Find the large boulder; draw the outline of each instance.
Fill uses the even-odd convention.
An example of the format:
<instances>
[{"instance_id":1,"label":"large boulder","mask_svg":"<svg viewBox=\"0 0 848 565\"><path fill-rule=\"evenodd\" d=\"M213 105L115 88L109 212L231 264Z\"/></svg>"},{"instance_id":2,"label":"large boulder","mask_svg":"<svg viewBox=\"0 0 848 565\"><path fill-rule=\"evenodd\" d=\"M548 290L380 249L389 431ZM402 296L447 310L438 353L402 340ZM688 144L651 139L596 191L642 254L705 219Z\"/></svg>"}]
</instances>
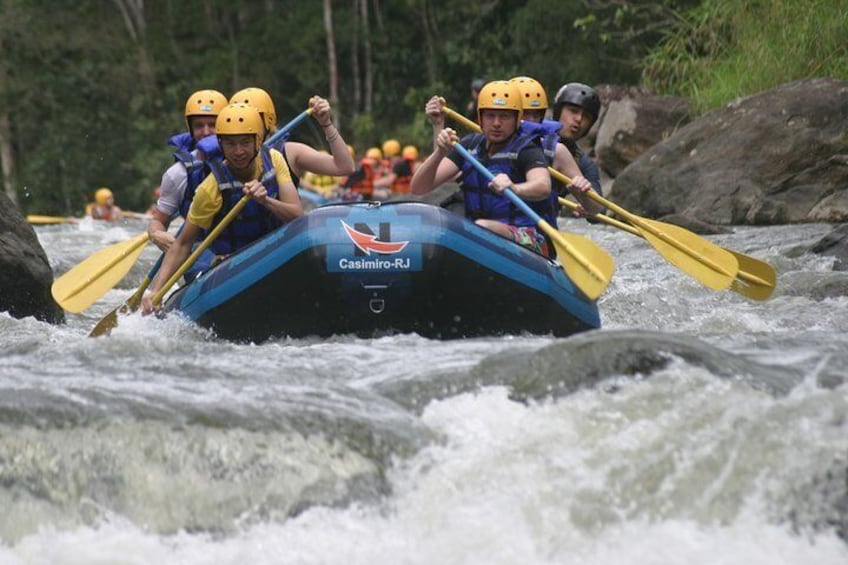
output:
<instances>
[{"instance_id":1,"label":"large boulder","mask_svg":"<svg viewBox=\"0 0 848 565\"><path fill-rule=\"evenodd\" d=\"M19 318L33 316L39 320L55 323L64 322L64 311L54 302L50 291L53 280L53 274L46 255L33 229L5 194L0 193L0 311L7 311L13 316Z\"/></svg>"},{"instance_id":2,"label":"large boulder","mask_svg":"<svg viewBox=\"0 0 848 565\"><path fill-rule=\"evenodd\" d=\"M680 214L714 224L782 224L796 222L848 222L848 81L822 78L795 82L728 104L683 127L668 139L654 146L628 166L614 181L610 198L630 211L652 217Z\"/></svg>"}]
</instances>

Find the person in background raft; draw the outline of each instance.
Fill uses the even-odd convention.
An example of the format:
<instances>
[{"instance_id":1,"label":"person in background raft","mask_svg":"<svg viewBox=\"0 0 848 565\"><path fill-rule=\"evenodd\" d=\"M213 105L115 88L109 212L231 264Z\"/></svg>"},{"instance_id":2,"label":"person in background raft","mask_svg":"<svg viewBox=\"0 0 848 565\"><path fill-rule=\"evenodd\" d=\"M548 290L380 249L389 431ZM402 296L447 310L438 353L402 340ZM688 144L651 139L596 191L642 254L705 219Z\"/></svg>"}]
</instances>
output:
<instances>
[{"instance_id":1,"label":"person in background raft","mask_svg":"<svg viewBox=\"0 0 848 565\"><path fill-rule=\"evenodd\" d=\"M86 215L90 216L94 219L112 221L116 221L122 219L122 212L120 208L115 205L113 193L110 189L103 187L94 192L94 202L90 203L86 206Z\"/></svg>"},{"instance_id":2,"label":"person in background raft","mask_svg":"<svg viewBox=\"0 0 848 565\"><path fill-rule=\"evenodd\" d=\"M365 156L360 160L360 164L353 174L349 175L344 185L346 192L343 199L351 201L360 200L382 200L390 196L387 187L376 187L376 182L384 176L384 170L382 166L383 154L379 147L371 147L365 151Z\"/></svg>"},{"instance_id":3,"label":"person in background raft","mask_svg":"<svg viewBox=\"0 0 848 565\"><path fill-rule=\"evenodd\" d=\"M166 254L154 281L142 299L143 313L148 314L154 310L152 298L190 255L192 246L205 230L212 230L239 201L244 196L249 196L250 200L238 216L220 234L213 242L210 248L217 256L226 256L246 246L289 221L302 215L303 208L281 152L262 146L265 130L263 119L255 107L242 104L226 106L219 114L216 121L216 131L224 161L208 161L213 172L198 187L182 230Z\"/></svg>"},{"instance_id":4,"label":"person in background raft","mask_svg":"<svg viewBox=\"0 0 848 565\"><path fill-rule=\"evenodd\" d=\"M401 160L396 163L392 170L392 174L393 182L391 188L393 195L403 195L411 193L411 180L413 175L419 164L418 158L419 154L417 148L412 145L408 145L403 148L401 155Z\"/></svg>"},{"instance_id":5,"label":"person in background raft","mask_svg":"<svg viewBox=\"0 0 848 565\"><path fill-rule=\"evenodd\" d=\"M272 146L281 153L296 187L300 185L300 179L308 170L319 175L342 176L353 174L355 168L355 164L344 139L332 121L331 106L327 100L316 95L309 100L309 105L312 110L312 116L321 128L329 146L329 153L317 150L306 144L281 139ZM266 91L257 87L248 87L234 94L230 99L230 103L242 103L252 105L258 109L266 126L265 139L277 132L277 120L275 107L272 99Z\"/></svg>"},{"instance_id":6,"label":"person in background raft","mask_svg":"<svg viewBox=\"0 0 848 565\"><path fill-rule=\"evenodd\" d=\"M552 110L553 118L562 124L559 134L561 143L565 145L573 155L585 177L590 181L596 192L602 195L600 176L600 172L596 164L578 148L577 142L586 135L598 118L601 107L600 99L595 90L583 83L566 83L558 91L555 97Z\"/></svg>"},{"instance_id":7,"label":"person in background raft","mask_svg":"<svg viewBox=\"0 0 848 565\"><path fill-rule=\"evenodd\" d=\"M173 218L179 215L185 218L196 190L209 173L209 168L204 166L206 154L195 146L202 140L215 134L216 119L219 113L228 103L226 97L216 90L205 89L194 92L186 100L184 116L190 141L186 141L184 133L173 136L169 144L179 147L174 154L175 162L166 170L161 179L160 188L160 195L155 205L150 211L152 218L148 225L148 233L151 241L165 253L174 241L175 236L167 231ZM213 256L209 254L199 260L193 270L208 267Z\"/></svg>"},{"instance_id":8,"label":"person in background raft","mask_svg":"<svg viewBox=\"0 0 848 565\"><path fill-rule=\"evenodd\" d=\"M561 206L557 198L571 193L580 206L573 214L578 217L603 213L603 207L584 194L593 188L591 184L583 175L580 168L569 150L561 143L558 133L562 127L561 122L543 119L549 104L543 85L531 77L520 76L509 80L517 85L522 94L523 120L520 127L520 133L537 134L550 167L571 178L573 184L566 186L552 178L552 204L558 214Z\"/></svg>"},{"instance_id":9,"label":"person in background raft","mask_svg":"<svg viewBox=\"0 0 848 565\"><path fill-rule=\"evenodd\" d=\"M412 193L425 194L442 184L458 177L464 197L465 215L479 225L544 255L549 255L549 247L543 234L535 228L536 222L525 214L504 195L504 189L509 188L550 224L555 225L556 220L551 202L551 181L547 169L547 161L535 135L520 135L518 129L522 114L521 94L516 84L505 81L492 81L481 89L478 100L478 120L483 133L467 135L459 142L495 176L491 182L484 177L452 147L458 137L452 129L446 128L439 132L435 150L416 170L411 181ZM433 110L428 101L426 112Z\"/></svg>"},{"instance_id":10,"label":"person in background raft","mask_svg":"<svg viewBox=\"0 0 848 565\"><path fill-rule=\"evenodd\" d=\"M389 139L382 144L382 156L381 167L383 174L374 179L374 185L375 199L381 200L389 198L393 193L393 186L396 176L394 172L394 168L396 164L402 161L401 152L401 145L399 141L395 139Z\"/></svg>"}]
</instances>

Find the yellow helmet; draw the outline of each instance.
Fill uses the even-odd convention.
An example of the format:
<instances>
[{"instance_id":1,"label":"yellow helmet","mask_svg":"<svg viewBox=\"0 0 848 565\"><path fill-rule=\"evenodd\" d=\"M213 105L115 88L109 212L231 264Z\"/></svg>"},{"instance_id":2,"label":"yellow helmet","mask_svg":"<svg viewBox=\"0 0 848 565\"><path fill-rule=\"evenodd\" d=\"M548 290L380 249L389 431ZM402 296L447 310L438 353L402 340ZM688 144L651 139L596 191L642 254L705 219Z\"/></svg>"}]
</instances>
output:
<instances>
[{"instance_id":1,"label":"yellow helmet","mask_svg":"<svg viewBox=\"0 0 848 565\"><path fill-rule=\"evenodd\" d=\"M544 89L538 81L532 78L524 76L511 78L510 82L517 84L522 96L522 106L523 110L546 110L548 107L548 100Z\"/></svg>"},{"instance_id":2,"label":"yellow helmet","mask_svg":"<svg viewBox=\"0 0 848 565\"><path fill-rule=\"evenodd\" d=\"M276 131L276 111L272 100L269 94L263 89L256 87L248 87L237 92L229 100L230 104L238 103L251 105L258 109L264 120L266 131L270 133Z\"/></svg>"},{"instance_id":3,"label":"yellow helmet","mask_svg":"<svg viewBox=\"0 0 848 565\"><path fill-rule=\"evenodd\" d=\"M227 135L254 135L256 140L256 146L258 150L265 133L263 120L258 109L254 106L245 104L231 104L222 109L216 120L216 133L218 136Z\"/></svg>"},{"instance_id":4,"label":"yellow helmet","mask_svg":"<svg viewBox=\"0 0 848 565\"><path fill-rule=\"evenodd\" d=\"M197 91L190 95L186 100L184 116L190 132L191 127L189 118L193 116L217 116L220 111L228 104L226 97L218 91L209 89Z\"/></svg>"},{"instance_id":5,"label":"yellow helmet","mask_svg":"<svg viewBox=\"0 0 848 565\"><path fill-rule=\"evenodd\" d=\"M490 82L483 86L478 96L478 122L480 121L480 117L482 109L515 110L518 114L518 120L521 119L523 112L521 91L516 84L508 81L500 80Z\"/></svg>"},{"instance_id":6,"label":"yellow helmet","mask_svg":"<svg viewBox=\"0 0 848 565\"><path fill-rule=\"evenodd\" d=\"M383 154L387 157L394 157L400 154L401 150L401 146L399 141L395 139L389 139L382 144L382 150Z\"/></svg>"},{"instance_id":7,"label":"yellow helmet","mask_svg":"<svg viewBox=\"0 0 848 565\"><path fill-rule=\"evenodd\" d=\"M107 188L103 187L96 190L95 195L95 201L98 205L102 206L107 204L108 200L113 197L112 191Z\"/></svg>"},{"instance_id":8,"label":"yellow helmet","mask_svg":"<svg viewBox=\"0 0 848 565\"><path fill-rule=\"evenodd\" d=\"M347 144L347 148L350 154L351 158L355 157L355 150L353 146L349 144Z\"/></svg>"},{"instance_id":9,"label":"yellow helmet","mask_svg":"<svg viewBox=\"0 0 848 565\"><path fill-rule=\"evenodd\" d=\"M402 153L402 159L415 160L419 157L419 153L416 147L412 145L408 145L403 148Z\"/></svg>"},{"instance_id":10,"label":"yellow helmet","mask_svg":"<svg viewBox=\"0 0 848 565\"><path fill-rule=\"evenodd\" d=\"M366 151L365 156L367 158L379 160L382 160L383 156L382 151L377 147L371 147Z\"/></svg>"}]
</instances>

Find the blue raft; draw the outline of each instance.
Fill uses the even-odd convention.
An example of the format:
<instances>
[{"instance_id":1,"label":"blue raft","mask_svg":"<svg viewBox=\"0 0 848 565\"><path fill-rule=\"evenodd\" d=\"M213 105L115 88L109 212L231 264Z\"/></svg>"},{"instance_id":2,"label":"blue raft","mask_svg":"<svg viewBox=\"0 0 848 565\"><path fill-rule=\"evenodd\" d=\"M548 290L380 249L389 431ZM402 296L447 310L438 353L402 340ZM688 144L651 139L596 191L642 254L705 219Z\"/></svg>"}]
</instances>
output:
<instances>
[{"instance_id":1,"label":"blue raft","mask_svg":"<svg viewBox=\"0 0 848 565\"><path fill-rule=\"evenodd\" d=\"M575 287L559 265L440 207L418 202L362 203L321 206L231 256L170 296L164 309L178 312L225 339L257 342L280 336L300 337L350 334L367 337L396 333L416 333L425 337L443 339L525 333L564 336L600 327L598 306Z\"/></svg>"}]
</instances>

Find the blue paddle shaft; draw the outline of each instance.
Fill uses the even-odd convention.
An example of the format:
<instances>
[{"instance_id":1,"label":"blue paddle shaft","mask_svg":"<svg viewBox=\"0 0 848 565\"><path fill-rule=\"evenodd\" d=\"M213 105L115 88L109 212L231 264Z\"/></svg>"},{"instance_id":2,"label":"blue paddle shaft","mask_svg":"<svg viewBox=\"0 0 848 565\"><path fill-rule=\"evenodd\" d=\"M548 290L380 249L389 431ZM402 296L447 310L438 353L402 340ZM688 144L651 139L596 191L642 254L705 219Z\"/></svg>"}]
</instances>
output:
<instances>
[{"instance_id":1,"label":"blue paddle shaft","mask_svg":"<svg viewBox=\"0 0 848 565\"><path fill-rule=\"evenodd\" d=\"M487 179L491 182L494 178L493 173L486 168L460 143L455 143L454 147L462 156L465 159ZM506 188L504 193L522 212L532 219L538 224L544 220L517 195L511 188Z\"/></svg>"},{"instance_id":2,"label":"blue paddle shaft","mask_svg":"<svg viewBox=\"0 0 848 565\"><path fill-rule=\"evenodd\" d=\"M280 129L264 142L264 145L270 146L288 133L307 117L311 114L311 109L306 109Z\"/></svg>"}]
</instances>

